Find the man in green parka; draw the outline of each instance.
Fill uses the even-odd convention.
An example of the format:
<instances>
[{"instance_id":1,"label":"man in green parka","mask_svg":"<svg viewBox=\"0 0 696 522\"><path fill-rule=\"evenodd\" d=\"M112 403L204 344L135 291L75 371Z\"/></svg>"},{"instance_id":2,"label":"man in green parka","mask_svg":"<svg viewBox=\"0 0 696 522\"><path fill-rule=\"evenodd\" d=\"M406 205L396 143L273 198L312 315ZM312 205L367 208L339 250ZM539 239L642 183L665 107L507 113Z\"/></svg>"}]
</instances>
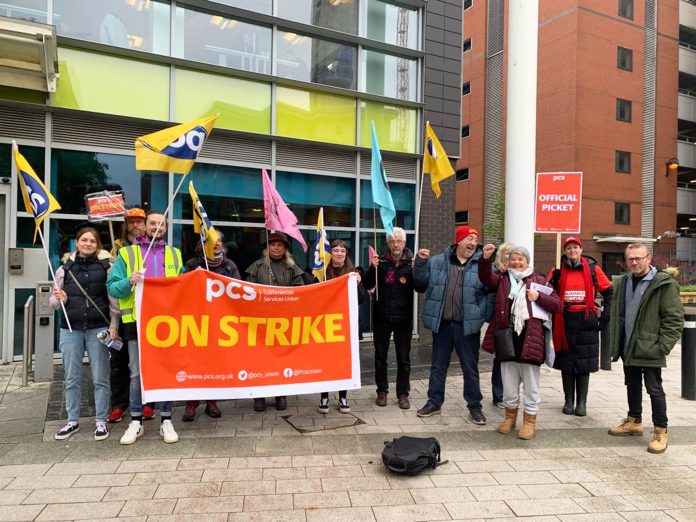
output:
<instances>
[{"instance_id":1,"label":"man in green parka","mask_svg":"<svg viewBox=\"0 0 696 522\"><path fill-rule=\"evenodd\" d=\"M609 434L616 436L631 435L642 435L642 380L650 397L654 429L652 439L648 445L648 452L661 453L665 451L668 443L666 398L662 385L661 368L666 367L666 357L680 338L684 322L683 309L679 296L679 285L670 274L651 266L651 256L646 245L641 243L633 243L626 246L625 259L629 272L614 282L614 299L611 306L610 329L610 349L613 361L623 359L629 409L626 417L620 424L609 429Z\"/></svg>"}]
</instances>

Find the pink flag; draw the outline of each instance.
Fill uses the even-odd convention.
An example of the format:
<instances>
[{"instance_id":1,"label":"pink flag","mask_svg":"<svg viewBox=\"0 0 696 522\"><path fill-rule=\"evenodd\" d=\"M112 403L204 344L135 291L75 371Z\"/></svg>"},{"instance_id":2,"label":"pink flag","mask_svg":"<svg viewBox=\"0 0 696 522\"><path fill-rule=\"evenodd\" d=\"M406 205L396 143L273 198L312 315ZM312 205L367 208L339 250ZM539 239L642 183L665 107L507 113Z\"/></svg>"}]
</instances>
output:
<instances>
[{"instance_id":1,"label":"pink flag","mask_svg":"<svg viewBox=\"0 0 696 522\"><path fill-rule=\"evenodd\" d=\"M373 257L377 255L377 253L375 249L370 245L368 245L368 263L371 264L372 262Z\"/></svg>"},{"instance_id":2,"label":"pink flag","mask_svg":"<svg viewBox=\"0 0 696 522\"><path fill-rule=\"evenodd\" d=\"M263 169L263 189L264 195L265 225L266 229L282 231L295 239L302 245L305 252L307 251L307 245L298 227L298 220L292 211L287 207L282 198L273 185L265 169Z\"/></svg>"}]
</instances>

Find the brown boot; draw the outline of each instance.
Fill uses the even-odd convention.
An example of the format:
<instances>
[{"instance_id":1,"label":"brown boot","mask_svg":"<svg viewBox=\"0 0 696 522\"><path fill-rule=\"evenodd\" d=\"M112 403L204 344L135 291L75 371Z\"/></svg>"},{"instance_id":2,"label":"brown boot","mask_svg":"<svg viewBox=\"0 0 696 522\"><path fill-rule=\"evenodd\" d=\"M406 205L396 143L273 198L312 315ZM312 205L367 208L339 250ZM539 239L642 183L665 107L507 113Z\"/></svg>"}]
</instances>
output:
<instances>
[{"instance_id":1,"label":"brown boot","mask_svg":"<svg viewBox=\"0 0 696 522\"><path fill-rule=\"evenodd\" d=\"M633 435L642 436L643 433L642 422L630 416L625 417L627 418L621 420L620 424L609 428L608 433L614 436L622 436Z\"/></svg>"},{"instance_id":2,"label":"brown boot","mask_svg":"<svg viewBox=\"0 0 696 522\"><path fill-rule=\"evenodd\" d=\"M653 439L649 442L647 450L648 452L658 454L662 453L666 450L668 443L668 435L667 428L658 427L656 426L653 432Z\"/></svg>"},{"instance_id":3,"label":"brown boot","mask_svg":"<svg viewBox=\"0 0 696 522\"><path fill-rule=\"evenodd\" d=\"M516 425L516 421L518 414L518 408L509 408L505 407L505 417L502 423L497 427L496 431L503 434L507 434L511 433L514 429Z\"/></svg>"},{"instance_id":4,"label":"brown boot","mask_svg":"<svg viewBox=\"0 0 696 522\"><path fill-rule=\"evenodd\" d=\"M519 439L528 440L534 438L536 429L536 423L537 415L534 415L523 412L523 424L522 428L518 431L518 435L517 435Z\"/></svg>"}]
</instances>

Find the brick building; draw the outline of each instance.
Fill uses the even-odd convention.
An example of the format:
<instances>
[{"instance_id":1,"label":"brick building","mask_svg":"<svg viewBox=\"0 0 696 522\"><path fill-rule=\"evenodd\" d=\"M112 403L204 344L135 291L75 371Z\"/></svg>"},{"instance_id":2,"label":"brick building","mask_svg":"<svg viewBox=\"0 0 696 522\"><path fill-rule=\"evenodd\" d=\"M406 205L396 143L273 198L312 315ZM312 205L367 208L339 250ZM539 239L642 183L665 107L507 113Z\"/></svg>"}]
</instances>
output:
<instances>
[{"instance_id":1,"label":"brick building","mask_svg":"<svg viewBox=\"0 0 696 522\"><path fill-rule=\"evenodd\" d=\"M694 227L691 217L696 217L696 205L691 204L695 162L691 160L692 141L685 150L681 136L695 124L682 105L696 103L696 99L684 93L682 83L696 83L696 53L679 41L691 39L696 43L696 4L682 0L648 1L620 0L562 0L539 3L539 28L536 171L580 171L584 173L581 235L586 253L595 257L609 274L619 273L625 243L641 237L653 243L656 265L682 264L688 278L694 251L690 246ZM506 81L507 11L503 0L464 1L462 113L462 156L457 163L456 222L479 226L496 220L495 203L501 193L505 166L504 151ZM541 236L535 246L537 267L544 272L552 265L555 254L555 236ZM684 55L695 61L689 73ZM672 159L678 159L679 168L667 167Z\"/></svg>"}]
</instances>

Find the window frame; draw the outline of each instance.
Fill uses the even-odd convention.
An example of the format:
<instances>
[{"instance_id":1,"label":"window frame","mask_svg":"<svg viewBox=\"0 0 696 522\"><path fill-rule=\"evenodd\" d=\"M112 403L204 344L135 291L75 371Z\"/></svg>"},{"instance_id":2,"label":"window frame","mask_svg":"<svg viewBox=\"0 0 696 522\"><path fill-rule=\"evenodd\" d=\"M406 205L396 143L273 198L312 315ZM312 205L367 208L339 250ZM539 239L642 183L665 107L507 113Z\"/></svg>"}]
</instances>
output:
<instances>
[{"instance_id":1,"label":"window frame","mask_svg":"<svg viewBox=\"0 0 696 522\"><path fill-rule=\"evenodd\" d=\"M465 53L471 51L472 47L472 38L468 38L463 41L462 46L462 52Z\"/></svg>"},{"instance_id":2,"label":"window frame","mask_svg":"<svg viewBox=\"0 0 696 522\"><path fill-rule=\"evenodd\" d=\"M455 226L465 225L469 223L469 213L468 208L467 210L455 211ZM459 219L460 215L462 216L460 217L466 217L466 219Z\"/></svg>"},{"instance_id":3,"label":"window frame","mask_svg":"<svg viewBox=\"0 0 696 522\"><path fill-rule=\"evenodd\" d=\"M617 46L617 69L633 72L633 49L627 48L628 47ZM623 53L623 57L627 63L626 67L622 66L622 51Z\"/></svg>"},{"instance_id":4,"label":"window frame","mask_svg":"<svg viewBox=\"0 0 696 522\"><path fill-rule=\"evenodd\" d=\"M470 179L470 171L469 167L463 167L465 168L457 169L455 173L455 178L456 182L467 181Z\"/></svg>"},{"instance_id":5,"label":"window frame","mask_svg":"<svg viewBox=\"0 0 696 522\"><path fill-rule=\"evenodd\" d=\"M471 92L471 82L467 81L462 83L462 96L466 96L470 94Z\"/></svg>"},{"instance_id":6,"label":"window frame","mask_svg":"<svg viewBox=\"0 0 696 522\"><path fill-rule=\"evenodd\" d=\"M463 10L467 10L471 8L473 4L473 0L464 0L463 5Z\"/></svg>"},{"instance_id":7,"label":"window frame","mask_svg":"<svg viewBox=\"0 0 696 522\"><path fill-rule=\"evenodd\" d=\"M634 20L635 13L634 6L634 0L618 0L617 12L618 16L632 20Z\"/></svg>"},{"instance_id":8,"label":"window frame","mask_svg":"<svg viewBox=\"0 0 696 522\"><path fill-rule=\"evenodd\" d=\"M632 122L632 101L624 99L618 98L616 100L616 121L630 123Z\"/></svg>"},{"instance_id":9,"label":"window frame","mask_svg":"<svg viewBox=\"0 0 696 522\"><path fill-rule=\"evenodd\" d=\"M624 173L631 174L631 152L629 151L615 150L615 172L620 173ZM625 158L627 161L627 169L620 169L621 165L620 166L621 157ZM626 156L619 156L625 154Z\"/></svg>"},{"instance_id":10,"label":"window frame","mask_svg":"<svg viewBox=\"0 0 696 522\"><path fill-rule=\"evenodd\" d=\"M470 125L462 125L461 130L461 138L466 138L470 137Z\"/></svg>"},{"instance_id":11,"label":"window frame","mask_svg":"<svg viewBox=\"0 0 696 522\"><path fill-rule=\"evenodd\" d=\"M630 202L614 201L615 207L614 223L618 225L630 225L631 220L630 217L631 206ZM621 213L625 212L626 217L625 221L620 220L620 211Z\"/></svg>"}]
</instances>

